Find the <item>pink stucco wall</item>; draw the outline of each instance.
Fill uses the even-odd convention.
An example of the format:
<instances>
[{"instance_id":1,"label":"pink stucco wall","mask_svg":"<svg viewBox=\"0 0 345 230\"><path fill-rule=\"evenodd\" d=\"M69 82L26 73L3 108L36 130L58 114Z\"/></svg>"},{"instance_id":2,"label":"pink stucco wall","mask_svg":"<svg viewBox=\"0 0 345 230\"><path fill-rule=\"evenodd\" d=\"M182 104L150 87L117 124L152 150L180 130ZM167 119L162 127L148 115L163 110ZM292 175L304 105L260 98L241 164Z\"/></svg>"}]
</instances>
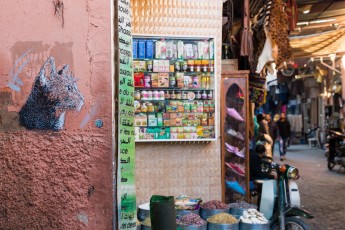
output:
<instances>
[{"instance_id":1,"label":"pink stucco wall","mask_svg":"<svg viewBox=\"0 0 345 230\"><path fill-rule=\"evenodd\" d=\"M112 229L112 121L111 30L110 1L73 0L61 0L64 4L64 27L62 27L62 18L57 12L55 16L53 0L22 1L0 0L0 170L0 229ZM46 130L42 131L28 130L18 123L18 113L26 101L32 89L33 83L42 65L51 56L55 58L56 65L59 69L67 63L77 80L78 89L84 98L84 105L79 112L73 111L67 112L63 130L57 131ZM97 118L104 122L100 129L94 125ZM9 83L15 83L17 90L9 87Z\"/></svg>"}]
</instances>

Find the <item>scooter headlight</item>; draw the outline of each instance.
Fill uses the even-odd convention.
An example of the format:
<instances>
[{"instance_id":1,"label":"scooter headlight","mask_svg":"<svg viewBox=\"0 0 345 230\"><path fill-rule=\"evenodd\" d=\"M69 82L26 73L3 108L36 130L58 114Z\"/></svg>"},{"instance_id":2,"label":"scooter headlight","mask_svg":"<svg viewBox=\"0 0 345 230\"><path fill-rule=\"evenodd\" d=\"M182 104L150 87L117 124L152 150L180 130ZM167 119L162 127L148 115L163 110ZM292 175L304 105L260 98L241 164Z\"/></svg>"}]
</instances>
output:
<instances>
[{"instance_id":1,"label":"scooter headlight","mask_svg":"<svg viewBox=\"0 0 345 230\"><path fill-rule=\"evenodd\" d=\"M293 167L289 167L289 168L286 173L287 177L287 178L291 179L296 180L299 178L299 172L297 168Z\"/></svg>"}]
</instances>

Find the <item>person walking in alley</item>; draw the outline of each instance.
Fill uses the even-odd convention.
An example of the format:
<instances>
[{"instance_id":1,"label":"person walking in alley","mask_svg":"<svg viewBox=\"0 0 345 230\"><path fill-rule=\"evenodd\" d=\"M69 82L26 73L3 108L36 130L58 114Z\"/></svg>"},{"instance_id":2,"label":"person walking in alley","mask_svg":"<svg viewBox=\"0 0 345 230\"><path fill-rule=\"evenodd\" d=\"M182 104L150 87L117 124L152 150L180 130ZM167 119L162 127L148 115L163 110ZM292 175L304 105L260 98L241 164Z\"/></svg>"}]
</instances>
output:
<instances>
[{"instance_id":1,"label":"person walking in alley","mask_svg":"<svg viewBox=\"0 0 345 230\"><path fill-rule=\"evenodd\" d=\"M285 113L281 113L280 118L280 119L277 123L280 138L279 142L280 160L283 161L285 157L287 148L287 143L289 138L291 134L290 128L290 124L286 117Z\"/></svg>"},{"instance_id":2,"label":"person walking in alley","mask_svg":"<svg viewBox=\"0 0 345 230\"><path fill-rule=\"evenodd\" d=\"M274 148L275 142L277 138L278 134L278 128L276 123L273 119L272 121L270 114L266 114L266 120L268 124L269 130L269 134L272 139L272 158L274 155Z\"/></svg>"}]
</instances>

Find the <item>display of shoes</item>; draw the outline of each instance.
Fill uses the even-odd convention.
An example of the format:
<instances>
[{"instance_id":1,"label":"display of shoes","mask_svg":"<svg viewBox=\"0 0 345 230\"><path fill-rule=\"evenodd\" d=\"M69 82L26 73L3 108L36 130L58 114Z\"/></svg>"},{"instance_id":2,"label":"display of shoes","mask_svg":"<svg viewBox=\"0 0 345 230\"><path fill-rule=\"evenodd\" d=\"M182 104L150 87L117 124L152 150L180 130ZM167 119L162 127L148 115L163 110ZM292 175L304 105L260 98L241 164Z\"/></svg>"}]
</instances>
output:
<instances>
[{"instance_id":1,"label":"display of shoes","mask_svg":"<svg viewBox=\"0 0 345 230\"><path fill-rule=\"evenodd\" d=\"M238 112L233 108L227 108L227 114L231 117L238 121L243 122L244 120Z\"/></svg>"},{"instance_id":2,"label":"display of shoes","mask_svg":"<svg viewBox=\"0 0 345 230\"><path fill-rule=\"evenodd\" d=\"M245 158L245 148L246 147L242 148L242 150L238 152L235 152L236 155L242 158Z\"/></svg>"},{"instance_id":3,"label":"display of shoes","mask_svg":"<svg viewBox=\"0 0 345 230\"><path fill-rule=\"evenodd\" d=\"M232 163L225 162L225 165L235 173L239 175L244 177L245 175L245 171L243 167L241 165Z\"/></svg>"},{"instance_id":4,"label":"display of shoes","mask_svg":"<svg viewBox=\"0 0 345 230\"><path fill-rule=\"evenodd\" d=\"M236 130L230 129L227 131L228 134L234 137L240 139L238 140L244 141L244 139L243 135L239 132L234 131Z\"/></svg>"},{"instance_id":5,"label":"display of shoes","mask_svg":"<svg viewBox=\"0 0 345 230\"><path fill-rule=\"evenodd\" d=\"M236 147L229 145L231 144L225 143L226 149L229 153L230 152L235 153L239 151L240 150Z\"/></svg>"},{"instance_id":6,"label":"display of shoes","mask_svg":"<svg viewBox=\"0 0 345 230\"><path fill-rule=\"evenodd\" d=\"M226 187L235 191L243 195L245 195L245 191L237 181L225 181L226 185Z\"/></svg>"},{"instance_id":7,"label":"display of shoes","mask_svg":"<svg viewBox=\"0 0 345 230\"><path fill-rule=\"evenodd\" d=\"M227 151L236 155L244 159L245 157L245 147L243 148L239 151L238 147L236 147L232 146L227 143L225 143L226 149Z\"/></svg>"}]
</instances>

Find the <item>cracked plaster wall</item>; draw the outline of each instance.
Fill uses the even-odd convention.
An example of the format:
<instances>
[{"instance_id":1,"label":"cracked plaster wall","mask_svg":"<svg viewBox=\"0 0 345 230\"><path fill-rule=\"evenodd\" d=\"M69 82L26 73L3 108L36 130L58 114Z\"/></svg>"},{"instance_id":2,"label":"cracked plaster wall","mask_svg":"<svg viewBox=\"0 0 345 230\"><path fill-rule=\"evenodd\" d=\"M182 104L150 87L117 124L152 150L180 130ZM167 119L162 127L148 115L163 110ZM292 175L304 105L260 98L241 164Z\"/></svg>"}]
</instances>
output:
<instances>
[{"instance_id":1,"label":"cracked plaster wall","mask_svg":"<svg viewBox=\"0 0 345 230\"><path fill-rule=\"evenodd\" d=\"M1 0L0 5L0 166L1 171L0 182L0 229L112 229L112 122L111 61L110 2L103 0L98 1L84 0L64 0L64 25L62 29L62 17L58 14L54 15L53 1L43 1ZM54 56L57 67L69 64L74 76L79 79L77 85L86 100L80 113L68 112L63 130L58 132L48 131L29 131L19 126L17 114L30 92L34 80L43 63L50 56ZM16 83L20 90L16 91L7 86L10 81ZM96 128L94 124L96 119L103 120L103 128ZM13 80L20 78L21 84ZM22 69L17 67L23 65Z\"/></svg>"}]
</instances>

